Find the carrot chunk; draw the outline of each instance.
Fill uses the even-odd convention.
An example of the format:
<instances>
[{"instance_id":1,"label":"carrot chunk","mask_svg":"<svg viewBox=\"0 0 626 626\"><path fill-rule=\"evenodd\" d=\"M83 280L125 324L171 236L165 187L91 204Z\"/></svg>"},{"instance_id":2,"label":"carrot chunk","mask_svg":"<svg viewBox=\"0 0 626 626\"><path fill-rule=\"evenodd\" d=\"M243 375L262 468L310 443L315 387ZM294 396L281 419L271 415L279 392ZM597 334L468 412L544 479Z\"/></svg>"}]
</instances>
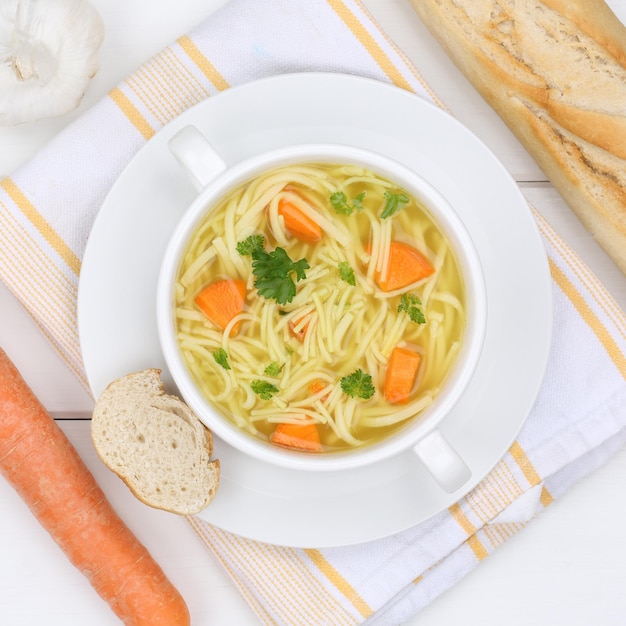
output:
<instances>
[{"instance_id":1,"label":"carrot chunk","mask_svg":"<svg viewBox=\"0 0 626 626\"><path fill-rule=\"evenodd\" d=\"M419 250L403 242L397 241L392 241L390 245L390 252L387 275L383 278L378 271L374 277L377 284L381 290L387 292L400 289L425 278L433 274L435 270L431 263L428 260Z\"/></svg>"},{"instance_id":2,"label":"carrot chunk","mask_svg":"<svg viewBox=\"0 0 626 626\"><path fill-rule=\"evenodd\" d=\"M207 317L221 329L225 329L228 323L243 310L246 293L246 285L244 280L223 279L210 284L201 291L195 298L195 302ZM239 322L232 327L230 335L234 336L239 332L240 326Z\"/></svg>"},{"instance_id":3,"label":"carrot chunk","mask_svg":"<svg viewBox=\"0 0 626 626\"><path fill-rule=\"evenodd\" d=\"M384 393L386 401L393 404L402 404L407 402L413 387L421 359L419 353L408 349L396 346L392 351L389 361L384 386Z\"/></svg>"},{"instance_id":4,"label":"carrot chunk","mask_svg":"<svg viewBox=\"0 0 626 626\"><path fill-rule=\"evenodd\" d=\"M190 625L189 612L184 600L149 553L114 510L105 495L69 440L38 400L7 355L0 348L0 471L28 506L35 517L72 563L89 581L95 590L127 626Z\"/></svg>"},{"instance_id":5,"label":"carrot chunk","mask_svg":"<svg viewBox=\"0 0 626 626\"><path fill-rule=\"evenodd\" d=\"M321 380L319 379L314 379L308 386L309 393L316 394L320 392L326 388L326 384Z\"/></svg>"},{"instance_id":6,"label":"carrot chunk","mask_svg":"<svg viewBox=\"0 0 626 626\"><path fill-rule=\"evenodd\" d=\"M300 342L304 342L305 337L309 326L308 320L300 329L296 330L302 320L302 318L295 320L290 320L288 325L290 331L293 336L297 338Z\"/></svg>"},{"instance_id":7,"label":"carrot chunk","mask_svg":"<svg viewBox=\"0 0 626 626\"><path fill-rule=\"evenodd\" d=\"M303 241L314 243L321 240L323 232L321 226L288 200L284 198L279 201L278 208L278 213L284 218L285 227L291 235Z\"/></svg>"},{"instance_id":8,"label":"carrot chunk","mask_svg":"<svg viewBox=\"0 0 626 626\"><path fill-rule=\"evenodd\" d=\"M312 451L322 451L319 435L316 424L311 422L297 424L293 423L279 423L270 437L270 441L275 444L301 450Z\"/></svg>"},{"instance_id":9,"label":"carrot chunk","mask_svg":"<svg viewBox=\"0 0 626 626\"><path fill-rule=\"evenodd\" d=\"M327 388L327 383L320 379L314 379L308 386L308 390L310 394L314 395L321 394L321 392ZM320 401L324 401L329 397L329 392L319 395Z\"/></svg>"}]
</instances>

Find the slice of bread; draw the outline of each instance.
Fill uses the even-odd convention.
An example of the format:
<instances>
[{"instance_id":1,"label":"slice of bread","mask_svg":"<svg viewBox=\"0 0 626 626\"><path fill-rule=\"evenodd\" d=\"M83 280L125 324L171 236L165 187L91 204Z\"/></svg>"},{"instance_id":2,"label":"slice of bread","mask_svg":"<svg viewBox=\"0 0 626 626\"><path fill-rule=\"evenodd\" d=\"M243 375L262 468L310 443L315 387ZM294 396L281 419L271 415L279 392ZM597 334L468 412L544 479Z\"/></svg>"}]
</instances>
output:
<instances>
[{"instance_id":1,"label":"slice of bread","mask_svg":"<svg viewBox=\"0 0 626 626\"><path fill-rule=\"evenodd\" d=\"M409 0L415 10L463 74L506 123L542 169L578 217L625 275L626 267L626 29L604 0Z\"/></svg>"},{"instance_id":2,"label":"slice of bread","mask_svg":"<svg viewBox=\"0 0 626 626\"><path fill-rule=\"evenodd\" d=\"M149 506L179 514L194 514L205 508L213 499L218 488L220 472L219 460L210 461L213 445L212 434L181 399L165 393L159 369L147 369L115 379L102 393L95 404L91 425L92 440L97 452L105 464L123 480L137 498Z\"/></svg>"}]
</instances>

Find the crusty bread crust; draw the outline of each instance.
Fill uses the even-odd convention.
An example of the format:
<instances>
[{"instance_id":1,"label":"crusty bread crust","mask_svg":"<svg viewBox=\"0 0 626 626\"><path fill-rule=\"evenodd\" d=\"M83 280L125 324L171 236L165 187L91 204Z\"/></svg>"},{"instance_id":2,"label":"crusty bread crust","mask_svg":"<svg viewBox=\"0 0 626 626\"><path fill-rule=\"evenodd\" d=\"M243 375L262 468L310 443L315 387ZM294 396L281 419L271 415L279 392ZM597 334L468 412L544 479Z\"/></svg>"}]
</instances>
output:
<instances>
[{"instance_id":1,"label":"crusty bread crust","mask_svg":"<svg viewBox=\"0 0 626 626\"><path fill-rule=\"evenodd\" d=\"M582 222L622 271L626 275L626 29L603 0L411 0L414 9L460 70L515 134Z\"/></svg>"},{"instance_id":2,"label":"crusty bread crust","mask_svg":"<svg viewBox=\"0 0 626 626\"><path fill-rule=\"evenodd\" d=\"M150 506L180 514L194 514L205 508L213 500L219 484L220 470L219 460L211 460L213 442L211 433L180 398L165 393L158 369L148 369L129 374L113 381L96 400L91 423L91 435L96 451L105 464L123 480L138 499Z\"/></svg>"}]
</instances>

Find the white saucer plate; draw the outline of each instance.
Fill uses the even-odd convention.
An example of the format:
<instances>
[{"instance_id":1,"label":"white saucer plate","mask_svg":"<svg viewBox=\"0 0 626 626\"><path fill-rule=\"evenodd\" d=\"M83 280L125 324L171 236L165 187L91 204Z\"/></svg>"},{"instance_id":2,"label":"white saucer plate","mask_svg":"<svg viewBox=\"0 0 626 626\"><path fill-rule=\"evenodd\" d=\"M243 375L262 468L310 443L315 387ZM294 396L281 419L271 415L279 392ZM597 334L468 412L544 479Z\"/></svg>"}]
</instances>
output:
<instances>
[{"instance_id":1,"label":"white saucer plate","mask_svg":"<svg viewBox=\"0 0 626 626\"><path fill-rule=\"evenodd\" d=\"M281 469L244 456L218 439L215 443L215 456L221 460L222 474L218 495L200 517L222 529L251 539L288 546L323 547L357 544L394 534L421 522L446 509L479 483L510 447L529 414L541 384L548 357L552 319L551 284L547 260L538 229L527 204L513 179L488 148L450 115L413 94L378 81L346 75L313 73L276 76L231 88L189 109L157 134L138 152L111 189L95 222L83 260L79 290L78 315L81 344L88 380L96 397L113 379L144 368L160 367L168 390L176 392L159 346L155 312L156 284L161 258L171 231L197 193L168 150L167 142L183 125L195 124L229 164L263 151L299 142L335 142L366 148L400 161L429 180L451 203L474 239L485 274L488 305L488 328L479 367L461 400L440 428L471 469L473 478L455 494L444 493L411 452L369 467L340 472L310 473Z\"/></svg>"}]
</instances>

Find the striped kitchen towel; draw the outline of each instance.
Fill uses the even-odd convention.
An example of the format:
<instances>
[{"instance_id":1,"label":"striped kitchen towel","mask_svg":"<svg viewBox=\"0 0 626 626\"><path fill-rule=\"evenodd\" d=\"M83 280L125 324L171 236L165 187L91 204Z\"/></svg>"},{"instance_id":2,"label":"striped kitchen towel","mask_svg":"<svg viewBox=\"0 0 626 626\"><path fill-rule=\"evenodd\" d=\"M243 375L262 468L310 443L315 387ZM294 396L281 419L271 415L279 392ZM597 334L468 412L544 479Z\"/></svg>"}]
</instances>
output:
<instances>
[{"instance_id":1,"label":"striped kitchen towel","mask_svg":"<svg viewBox=\"0 0 626 626\"><path fill-rule=\"evenodd\" d=\"M554 296L554 335L546 378L529 419L516 441L484 481L459 502L423 523L390 537L350 547L295 549L251 541L216 528L195 517L187 519L235 581L264 624L400 624L454 584L576 481L605 461L626 442L626 317L602 285L535 211L550 265ZM232 0L191 32L179 38L111 91L108 96L70 125L22 168L0 181L0 276L27 309L79 379L87 386L77 332L76 300L82 258L90 228L109 189L133 156L165 125L194 104L232 86L263 77L293 72L316 71L350 73L395 84L441 106L415 69L356 0ZM298 594L284 595L285 586L298 587Z\"/></svg>"}]
</instances>

